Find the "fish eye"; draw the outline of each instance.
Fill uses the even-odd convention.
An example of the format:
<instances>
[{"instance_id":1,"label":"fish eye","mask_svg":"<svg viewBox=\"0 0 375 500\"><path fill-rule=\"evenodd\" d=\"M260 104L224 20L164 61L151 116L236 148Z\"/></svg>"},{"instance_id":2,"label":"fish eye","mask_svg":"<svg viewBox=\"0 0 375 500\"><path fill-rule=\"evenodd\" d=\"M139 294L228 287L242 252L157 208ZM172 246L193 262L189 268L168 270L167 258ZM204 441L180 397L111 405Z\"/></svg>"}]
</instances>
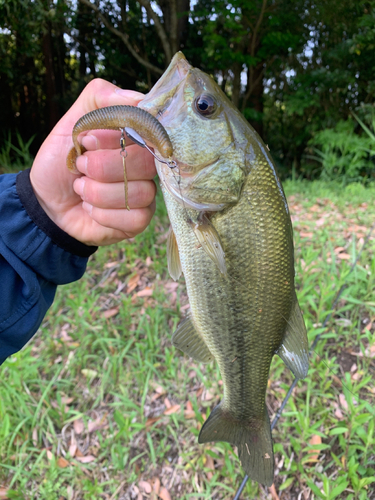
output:
<instances>
[{"instance_id":1,"label":"fish eye","mask_svg":"<svg viewBox=\"0 0 375 500\"><path fill-rule=\"evenodd\" d=\"M201 95L195 99L195 108L199 114L200 114L206 117L213 115L217 108L217 104L212 96L203 94L204 95Z\"/></svg>"}]
</instances>

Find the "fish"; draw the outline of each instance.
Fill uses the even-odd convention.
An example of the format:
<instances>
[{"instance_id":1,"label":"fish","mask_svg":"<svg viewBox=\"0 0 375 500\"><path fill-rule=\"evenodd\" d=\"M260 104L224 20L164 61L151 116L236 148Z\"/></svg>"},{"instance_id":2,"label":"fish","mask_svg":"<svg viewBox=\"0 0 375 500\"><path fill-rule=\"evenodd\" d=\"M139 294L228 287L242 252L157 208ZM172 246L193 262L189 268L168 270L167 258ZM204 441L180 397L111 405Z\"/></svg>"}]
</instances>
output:
<instances>
[{"instance_id":1,"label":"fish","mask_svg":"<svg viewBox=\"0 0 375 500\"><path fill-rule=\"evenodd\" d=\"M167 243L168 270L175 281L183 272L191 308L172 336L174 346L197 362L214 362L218 364L224 387L222 400L212 411L200 430L199 443L223 441L236 446L243 469L251 479L269 487L274 481L274 458L270 422L265 399L272 357L277 354L298 379L307 377L309 361L309 351L306 328L295 290L293 231L288 204L271 155L261 138L223 92L212 77L189 64L180 51L175 55L166 71L138 106L157 118L167 132L173 146L173 158L177 168L155 160L159 178L171 225Z\"/></svg>"},{"instance_id":2,"label":"fish","mask_svg":"<svg viewBox=\"0 0 375 500\"><path fill-rule=\"evenodd\" d=\"M251 479L270 487L274 479L274 456L270 422L266 404L266 393L272 357L277 354L298 379L306 378L309 364L309 351L306 328L296 294L295 287L293 232L288 204L271 155L261 138L231 102L211 76L190 65L182 53L178 51L163 75L135 109L145 112L146 122L143 126L138 113L133 124L128 124L129 110L116 109L116 119L110 123L100 117L112 112L97 109L93 119L80 118L84 129L133 127L126 133L144 148L150 140L154 148L155 162L171 225L167 240L167 258L169 274L175 280L184 275L191 309L172 335L173 345L197 362L218 364L224 388L222 400L212 411L200 430L199 443L224 441L236 446L243 469ZM158 123L157 130L167 135L149 135L149 116ZM75 149L68 161L68 167L74 171L74 156L80 152L75 141ZM76 140L82 128L77 124L73 134Z\"/></svg>"}]
</instances>

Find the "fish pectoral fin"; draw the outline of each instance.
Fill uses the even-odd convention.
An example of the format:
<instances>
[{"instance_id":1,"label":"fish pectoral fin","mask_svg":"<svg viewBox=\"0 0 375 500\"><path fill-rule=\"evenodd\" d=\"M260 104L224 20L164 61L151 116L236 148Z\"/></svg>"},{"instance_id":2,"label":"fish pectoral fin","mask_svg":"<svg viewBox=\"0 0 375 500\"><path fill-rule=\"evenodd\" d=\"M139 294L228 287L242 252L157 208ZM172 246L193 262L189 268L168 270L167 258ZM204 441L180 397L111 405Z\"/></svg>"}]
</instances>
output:
<instances>
[{"instance_id":1,"label":"fish pectoral fin","mask_svg":"<svg viewBox=\"0 0 375 500\"><path fill-rule=\"evenodd\" d=\"M182 273L182 269L178 247L176 237L172 227L170 227L167 240L167 256L168 270L170 275L174 281L178 280Z\"/></svg>"},{"instance_id":2,"label":"fish pectoral fin","mask_svg":"<svg viewBox=\"0 0 375 500\"><path fill-rule=\"evenodd\" d=\"M277 352L278 355L299 380L306 377L309 365L309 349L306 328L300 307L296 296L292 307L292 311L288 322L284 339L282 344Z\"/></svg>"},{"instance_id":3,"label":"fish pectoral fin","mask_svg":"<svg viewBox=\"0 0 375 500\"><path fill-rule=\"evenodd\" d=\"M266 408L263 418L246 420L238 420L227 410L223 409L221 402L211 413L209 417L203 425L199 435L198 442L203 443L214 441L225 441L237 446L239 459L246 474L252 479L264 485L269 486L273 485L274 475L274 460L271 431L269 418Z\"/></svg>"},{"instance_id":4,"label":"fish pectoral fin","mask_svg":"<svg viewBox=\"0 0 375 500\"><path fill-rule=\"evenodd\" d=\"M178 326L172 337L172 342L174 346L182 351L196 361L206 363L213 361L214 357L208 348L205 342L194 326L189 314Z\"/></svg>"},{"instance_id":5,"label":"fish pectoral fin","mask_svg":"<svg viewBox=\"0 0 375 500\"><path fill-rule=\"evenodd\" d=\"M206 215L202 214L199 218L199 221L193 225L193 230L200 244L204 250L217 266L222 274L226 276L227 272L225 258L225 254L218 234L215 228L208 219Z\"/></svg>"}]
</instances>

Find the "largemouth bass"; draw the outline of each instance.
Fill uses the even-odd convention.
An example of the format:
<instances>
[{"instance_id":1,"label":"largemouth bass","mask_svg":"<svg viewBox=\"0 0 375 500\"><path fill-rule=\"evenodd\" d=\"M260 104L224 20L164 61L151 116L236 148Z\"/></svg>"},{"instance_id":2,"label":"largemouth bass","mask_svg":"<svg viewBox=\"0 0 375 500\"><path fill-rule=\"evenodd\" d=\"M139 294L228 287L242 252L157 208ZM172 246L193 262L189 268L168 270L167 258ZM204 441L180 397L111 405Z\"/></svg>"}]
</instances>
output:
<instances>
[{"instance_id":1,"label":"largemouth bass","mask_svg":"<svg viewBox=\"0 0 375 500\"><path fill-rule=\"evenodd\" d=\"M214 359L218 364L223 382L224 392L222 401L212 412L200 431L199 442L224 441L236 445L242 466L251 479L269 486L273 484L274 464L271 432L265 397L271 360L277 353L298 378L305 378L308 368L308 344L305 326L296 295L294 281L294 256L292 227L287 202L270 154L259 136L225 95L211 77L188 63L182 53L177 53L167 70L139 106L156 117L167 131L173 146L173 158L177 164L177 168L155 161L171 224L171 231L168 238L168 267L174 280L184 273L191 310L178 327L172 338L174 345L197 361L207 362Z\"/></svg>"},{"instance_id":2,"label":"largemouth bass","mask_svg":"<svg viewBox=\"0 0 375 500\"><path fill-rule=\"evenodd\" d=\"M198 362L217 361L222 376L224 392L222 401L212 412L200 431L199 442L224 441L236 445L243 468L251 479L269 486L273 484L274 462L270 423L265 400L270 365L274 354L278 354L298 378L305 378L308 370L308 345L305 325L295 292L293 235L288 205L270 154L259 136L229 100L211 77L188 63L182 53L177 53L164 74L139 105L141 109L119 106L93 111L79 120L73 130L74 147L67 160L68 168L75 172L75 157L82 152L76 138L81 131L98 128L123 129L141 146L154 145L156 156L169 159L155 161L171 224L167 245L168 269L174 280L184 273L191 310L171 338L174 345Z\"/></svg>"}]
</instances>

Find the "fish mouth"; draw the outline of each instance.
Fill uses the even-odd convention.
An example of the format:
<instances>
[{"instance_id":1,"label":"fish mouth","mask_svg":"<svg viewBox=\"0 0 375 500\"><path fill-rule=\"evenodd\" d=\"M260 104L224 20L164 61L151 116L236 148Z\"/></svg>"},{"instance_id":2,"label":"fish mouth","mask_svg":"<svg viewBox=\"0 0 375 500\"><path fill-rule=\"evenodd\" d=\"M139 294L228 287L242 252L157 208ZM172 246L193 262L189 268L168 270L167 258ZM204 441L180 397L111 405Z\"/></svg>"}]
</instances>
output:
<instances>
[{"instance_id":1,"label":"fish mouth","mask_svg":"<svg viewBox=\"0 0 375 500\"><path fill-rule=\"evenodd\" d=\"M185 80L192 67L188 62L182 52L178 52L172 59L166 71L156 83L151 90L138 105L140 108L144 109L157 118L159 114L164 107L167 100L175 95L177 89L181 82Z\"/></svg>"}]
</instances>

